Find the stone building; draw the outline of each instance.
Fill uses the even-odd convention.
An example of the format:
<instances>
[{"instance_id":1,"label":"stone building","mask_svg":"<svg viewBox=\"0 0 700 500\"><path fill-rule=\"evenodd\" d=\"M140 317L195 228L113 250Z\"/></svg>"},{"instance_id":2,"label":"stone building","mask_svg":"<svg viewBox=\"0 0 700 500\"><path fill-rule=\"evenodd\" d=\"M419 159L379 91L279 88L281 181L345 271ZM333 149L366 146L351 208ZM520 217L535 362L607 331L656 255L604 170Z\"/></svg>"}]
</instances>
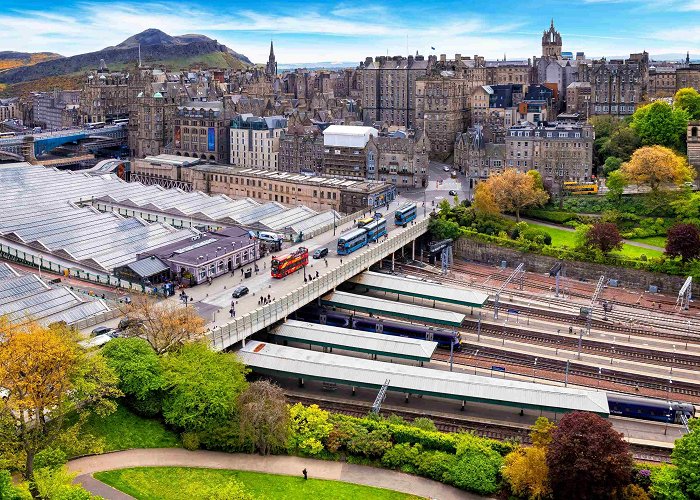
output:
<instances>
[{"instance_id":1,"label":"stone building","mask_svg":"<svg viewBox=\"0 0 700 500\"><path fill-rule=\"evenodd\" d=\"M323 160L324 150L323 135L320 127L308 120L304 123L300 118L294 116L289 119L287 130L282 132L279 141L278 170L282 172L302 173L309 175L321 175L323 171Z\"/></svg>"},{"instance_id":2,"label":"stone building","mask_svg":"<svg viewBox=\"0 0 700 500\"><path fill-rule=\"evenodd\" d=\"M457 137L454 148L454 169L469 178L469 189L473 189L479 181L487 179L492 174L501 173L505 167L505 142L496 142L497 138L484 129L484 125L475 125Z\"/></svg>"},{"instance_id":3,"label":"stone building","mask_svg":"<svg viewBox=\"0 0 700 500\"><path fill-rule=\"evenodd\" d=\"M143 158L136 158L132 160L131 167L130 182L139 182L145 185L159 185L168 189L172 189L176 188L188 192L193 191L192 167L200 163L200 158L189 158L173 155L162 154Z\"/></svg>"},{"instance_id":4,"label":"stone building","mask_svg":"<svg viewBox=\"0 0 700 500\"><path fill-rule=\"evenodd\" d=\"M0 99L0 121L11 120L21 120L22 116L19 98L14 97L16 98Z\"/></svg>"},{"instance_id":5,"label":"stone building","mask_svg":"<svg viewBox=\"0 0 700 500\"><path fill-rule=\"evenodd\" d=\"M452 153L454 145L454 139L457 135L465 130L469 120L468 95L469 88L465 79L456 76L453 71L443 71L441 74L418 78L416 82L415 97L415 128L423 131L430 143L430 151L432 156L444 160Z\"/></svg>"},{"instance_id":6,"label":"stone building","mask_svg":"<svg viewBox=\"0 0 700 500\"><path fill-rule=\"evenodd\" d=\"M271 170L277 170L278 166L279 140L283 130L287 125L287 119L281 116L274 116L262 117L249 114L235 116L231 123L230 134L230 163L237 166Z\"/></svg>"},{"instance_id":7,"label":"stone building","mask_svg":"<svg viewBox=\"0 0 700 500\"><path fill-rule=\"evenodd\" d=\"M219 163L227 163L229 156L229 137L230 117L228 117L222 101L206 102L193 101L184 105L178 106L175 117L172 145L165 151L179 156L200 158Z\"/></svg>"},{"instance_id":8,"label":"stone building","mask_svg":"<svg viewBox=\"0 0 700 500\"><path fill-rule=\"evenodd\" d=\"M536 124L526 122L512 127L508 130L505 140L506 148L506 167L526 171L533 169L538 170L545 181L583 181L592 179L592 152L595 135L592 126L586 123L568 123L556 122Z\"/></svg>"},{"instance_id":9,"label":"stone building","mask_svg":"<svg viewBox=\"0 0 700 500\"><path fill-rule=\"evenodd\" d=\"M648 96L650 99L659 98L673 97L676 91L676 67L672 66L667 66L655 65L649 67L649 75Z\"/></svg>"},{"instance_id":10,"label":"stone building","mask_svg":"<svg viewBox=\"0 0 700 500\"><path fill-rule=\"evenodd\" d=\"M381 122L393 125L411 128L415 127L415 83L418 78L428 75L430 68L436 64L436 59L433 55L426 59L421 55L406 57L400 56L367 58L357 69L359 84L362 89L361 100L364 123Z\"/></svg>"},{"instance_id":11,"label":"stone building","mask_svg":"<svg viewBox=\"0 0 700 500\"><path fill-rule=\"evenodd\" d=\"M80 113L79 109L81 97L81 91L77 90L55 90L51 92L36 93L32 96L33 104L33 111L32 124L47 130L51 130L78 126L80 123Z\"/></svg>"},{"instance_id":12,"label":"stone building","mask_svg":"<svg viewBox=\"0 0 700 500\"><path fill-rule=\"evenodd\" d=\"M700 178L700 121L690 121L687 130L687 155L689 164L696 169L697 174L697 178Z\"/></svg>"},{"instance_id":13,"label":"stone building","mask_svg":"<svg viewBox=\"0 0 700 500\"><path fill-rule=\"evenodd\" d=\"M690 63L688 57L686 64L676 69L676 90L691 87L699 91L700 91L700 63Z\"/></svg>"},{"instance_id":14,"label":"stone building","mask_svg":"<svg viewBox=\"0 0 700 500\"><path fill-rule=\"evenodd\" d=\"M648 96L649 68L649 58L647 53L631 54L627 60L598 60L579 65L579 80L591 83L591 94L590 115L602 115L625 116L633 114L639 103L645 101Z\"/></svg>"},{"instance_id":15,"label":"stone building","mask_svg":"<svg viewBox=\"0 0 700 500\"><path fill-rule=\"evenodd\" d=\"M525 85L529 84L531 80L532 68L530 61L507 61L504 56L504 59L500 61L485 61L486 84L491 85L499 85L516 84Z\"/></svg>"},{"instance_id":16,"label":"stone building","mask_svg":"<svg viewBox=\"0 0 700 500\"><path fill-rule=\"evenodd\" d=\"M566 88L566 113L579 113L587 118L590 114L591 96L591 84L588 82L573 82Z\"/></svg>"},{"instance_id":17,"label":"stone building","mask_svg":"<svg viewBox=\"0 0 700 500\"><path fill-rule=\"evenodd\" d=\"M331 125L323 131L324 142L323 170L325 175L333 177L340 177L350 179L360 179L375 178L378 165L378 150L376 140L378 133L376 128L363 126L353 126Z\"/></svg>"},{"instance_id":18,"label":"stone building","mask_svg":"<svg viewBox=\"0 0 700 500\"><path fill-rule=\"evenodd\" d=\"M378 154L378 160L377 169L373 176L368 173L368 179L391 183L399 188L426 188L428 181L429 155L431 150L431 144L427 134L419 130L415 131L398 130L393 132L382 134L376 139Z\"/></svg>"},{"instance_id":19,"label":"stone building","mask_svg":"<svg viewBox=\"0 0 700 500\"><path fill-rule=\"evenodd\" d=\"M101 60L100 68L89 72L84 82L80 102L81 123L111 122L116 119L125 119L129 117L129 103L127 90L129 74L121 72L110 72Z\"/></svg>"}]
</instances>

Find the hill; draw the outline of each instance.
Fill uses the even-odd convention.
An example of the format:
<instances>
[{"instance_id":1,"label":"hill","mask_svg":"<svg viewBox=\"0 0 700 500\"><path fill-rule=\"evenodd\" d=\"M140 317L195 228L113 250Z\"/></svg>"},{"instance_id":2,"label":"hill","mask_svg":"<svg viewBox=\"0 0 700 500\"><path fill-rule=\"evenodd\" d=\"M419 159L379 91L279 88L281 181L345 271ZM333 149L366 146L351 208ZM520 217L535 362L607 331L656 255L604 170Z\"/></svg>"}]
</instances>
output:
<instances>
[{"instance_id":1,"label":"hill","mask_svg":"<svg viewBox=\"0 0 700 500\"><path fill-rule=\"evenodd\" d=\"M0 51L0 71L12 69L20 67L34 65L46 61L54 60L64 58L60 55L55 53L46 52L34 53L28 53L8 51Z\"/></svg>"},{"instance_id":2,"label":"hill","mask_svg":"<svg viewBox=\"0 0 700 500\"><path fill-rule=\"evenodd\" d=\"M159 30L150 29L131 37L119 44L94 52L42 62L29 66L18 67L0 72L0 83L14 84L86 71L98 67L101 60L105 61L109 69L118 69L133 65L138 61L140 48L142 63L150 65L163 65L172 70L186 69L199 64L209 67L227 67L235 69L242 69L252 64L248 58L205 36L193 34L178 36L171 36Z\"/></svg>"}]
</instances>

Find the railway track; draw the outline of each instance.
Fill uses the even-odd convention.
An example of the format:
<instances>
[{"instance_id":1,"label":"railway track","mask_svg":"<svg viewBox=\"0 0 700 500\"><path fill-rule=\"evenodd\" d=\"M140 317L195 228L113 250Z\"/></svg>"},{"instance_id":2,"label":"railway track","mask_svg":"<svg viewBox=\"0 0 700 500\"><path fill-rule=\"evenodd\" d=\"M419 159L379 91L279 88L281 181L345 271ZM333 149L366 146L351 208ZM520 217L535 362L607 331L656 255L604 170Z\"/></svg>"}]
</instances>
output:
<instances>
[{"instance_id":1,"label":"railway track","mask_svg":"<svg viewBox=\"0 0 700 500\"><path fill-rule=\"evenodd\" d=\"M487 422L480 419L476 420L466 417L453 417L441 415L432 415L425 412L393 407L380 411L381 416L397 415L408 421L421 417L431 418L439 431L452 433L469 431L479 436L503 441L512 440L525 444L531 444L528 426L504 422ZM286 393L287 400L292 403L315 404L328 411L359 417L365 417L371 410L371 404L355 401L342 401L313 397L302 396L297 393ZM636 459L651 462L670 462L670 451L664 448L634 444L630 444L630 449Z\"/></svg>"}]
</instances>

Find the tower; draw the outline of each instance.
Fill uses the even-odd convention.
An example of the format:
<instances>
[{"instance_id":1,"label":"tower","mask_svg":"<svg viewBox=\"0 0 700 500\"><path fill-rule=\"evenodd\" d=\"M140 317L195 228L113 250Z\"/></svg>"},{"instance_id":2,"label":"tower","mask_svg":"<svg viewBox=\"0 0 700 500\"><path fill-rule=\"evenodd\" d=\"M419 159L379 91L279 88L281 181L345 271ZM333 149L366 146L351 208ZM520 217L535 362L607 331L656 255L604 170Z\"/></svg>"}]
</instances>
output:
<instances>
[{"instance_id":1,"label":"tower","mask_svg":"<svg viewBox=\"0 0 700 500\"><path fill-rule=\"evenodd\" d=\"M561 58L562 48L562 39L560 33L554 29L553 19L552 18L549 30L543 32L542 41L542 56L545 57Z\"/></svg>"},{"instance_id":2,"label":"tower","mask_svg":"<svg viewBox=\"0 0 700 500\"><path fill-rule=\"evenodd\" d=\"M274 78L277 74L277 64L275 58L273 46L273 42L271 40L270 48L270 52L268 60L265 71L266 75Z\"/></svg>"}]
</instances>

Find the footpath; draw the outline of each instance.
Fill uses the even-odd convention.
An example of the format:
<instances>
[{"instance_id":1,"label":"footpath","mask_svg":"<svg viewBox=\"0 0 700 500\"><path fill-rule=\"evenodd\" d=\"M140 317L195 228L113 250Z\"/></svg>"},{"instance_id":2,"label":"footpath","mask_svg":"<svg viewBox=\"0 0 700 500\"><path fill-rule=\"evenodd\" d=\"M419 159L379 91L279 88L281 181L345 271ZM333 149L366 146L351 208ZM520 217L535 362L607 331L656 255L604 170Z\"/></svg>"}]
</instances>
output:
<instances>
[{"instance_id":1,"label":"footpath","mask_svg":"<svg viewBox=\"0 0 700 500\"><path fill-rule=\"evenodd\" d=\"M70 470L79 474L75 481L94 494L109 500L125 500L131 497L95 479L91 474L102 471L136 467L194 467L251 471L284 475L301 476L302 470L306 468L310 478L334 480L394 490L431 499L448 500L475 500L484 498L435 481L399 472L340 462L326 461L288 456L266 456L205 451L189 451L177 448L166 448L162 449L136 449L79 458L69 462L67 466Z\"/></svg>"}]
</instances>

